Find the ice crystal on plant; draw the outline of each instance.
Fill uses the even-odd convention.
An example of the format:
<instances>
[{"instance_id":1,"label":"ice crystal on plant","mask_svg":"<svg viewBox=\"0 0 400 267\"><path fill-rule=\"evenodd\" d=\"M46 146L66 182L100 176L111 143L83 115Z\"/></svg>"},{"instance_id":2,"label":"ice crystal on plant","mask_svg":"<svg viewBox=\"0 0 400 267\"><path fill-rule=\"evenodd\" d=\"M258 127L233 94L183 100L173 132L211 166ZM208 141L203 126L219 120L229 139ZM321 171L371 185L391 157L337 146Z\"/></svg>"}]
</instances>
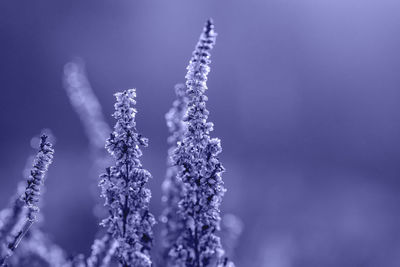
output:
<instances>
[{"instance_id":1,"label":"ice crystal on plant","mask_svg":"<svg viewBox=\"0 0 400 267\"><path fill-rule=\"evenodd\" d=\"M150 172L143 168L139 159L142 154L140 146L147 146L148 140L140 135L136 128L135 116L137 111L133 107L135 103L136 92L134 88L126 91L115 94L117 100L114 106L115 110L113 117L117 120L113 132L106 142L106 148L116 161L115 165L106 169L106 171L101 177L102 196L105 198L105 204L109 210L109 216L101 222L107 229L109 234L118 241L118 246L116 250L116 255L123 266L143 267L152 265L149 252L152 246L153 236L152 228L155 222L154 216L149 211L149 202L151 197L151 193L149 189L145 187L147 182L151 177Z\"/></svg>"},{"instance_id":2,"label":"ice crystal on plant","mask_svg":"<svg viewBox=\"0 0 400 267\"><path fill-rule=\"evenodd\" d=\"M28 208L28 219L32 220L36 220L36 215L39 210L38 204L40 200L40 190L41 186L44 182L44 177L48 169L48 167L52 162L54 151L51 144L47 141L48 135L42 135L41 138L40 149L35 159L34 164L27 182L27 186L25 192L24 199L25 203Z\"/></svg>"},{"instance_id":3,"label":"ice crystal on plant","mask_svg":"<svg viewBox=\"0 0 400 267\"><path fill-rule=\"evenodd\" d=\"M41 213L35 214L38 222L32 225L24 237L24 242L19 243L18 248L8 260L8 266L61 266L65 260L65 256L63 250L52 242L37 226L40 221L39 221ZM4 244L7 239L11 241L17 228L24 224L28 213L28 209L25 205L24 196L26 180L18 183L17 192L12 198L10 202L10 207L1 211L0 214L0 244ZM26 179L30 179L31 168L35 158L34 156L30 156L27 161L26 167L24 168L23 175ZM31 141L32 148L39 149L40 137L34 137ZM51 135L51 131L47 129L41 132ZM4 251L0 254L5 255L7 247L3 246ZM50 135L48 139L55 139Z\"/></svg>"},{"instance_id":4,"label":"ice crystal on plant","mask_svg":"<svg viewBox=\"0 0 400 267\"><path fill-rule=\"evenodd\" d=\"M10 221L3 222L3 227L11 228L6 237L4 238L5 242L1 244L0 265L5 265L8 258L12 255L22 239L28 232L34 222L37 221L37 215L39 211L38 205L40 198L40 190L44 182L44 178L49 166L52 162L54 151L52 147L52 144L47 141L48 136L42 134L39 151L35 157L33 166L30 173L25 191L21 197L16 200L13 210L10 215L16 218L8 217L14 225L10 227ZM22 213L24 218L21 218Z\"/></svg>"},{"instance_id":5,"label":"ice crystal on plant","mask_svg":"<svg viewBox=\"0 0 400 267\"><path fill-rule=\"evenodd\" d=\"M179 204L179 212L185 226L185 231L181 232L174 246L170 251L169 255L173 266L191 266L195 267L216 266L234 266L224 255L220 239L216 234L220 226L220 206L225 190L221 176L224 169L217 156L222 151L219 139L210 137L210 133L213 129L213 124L207 121L209 112L206 108L207 95L205 96L207 76L210 70L210 51L215 43L216 35L212 21L208 20L206 24L190 60L186 77L188 108L185 117L187 128L183 139L179 144L173 155L174 162L180 168L178 178L184 183L184 195Z\"/></svg>"}]
</instances>

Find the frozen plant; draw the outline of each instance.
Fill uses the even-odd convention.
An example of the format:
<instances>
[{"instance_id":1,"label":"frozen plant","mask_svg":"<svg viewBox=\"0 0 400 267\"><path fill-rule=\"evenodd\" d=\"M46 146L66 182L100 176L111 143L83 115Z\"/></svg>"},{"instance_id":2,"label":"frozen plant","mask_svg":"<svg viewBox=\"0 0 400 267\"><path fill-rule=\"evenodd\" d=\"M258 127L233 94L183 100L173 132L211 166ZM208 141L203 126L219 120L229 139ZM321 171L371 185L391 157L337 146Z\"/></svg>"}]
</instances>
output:
<instances>
[{"instance_id":1,"label":"frozen plant","mask_svg":"<svg viewBox=\"0 0 400 267\"><path fill-rule=\"evenodd\" d=\"M44 182L44 178L49 166L52 162L54 151L52 147L52 144L47 141L47 135L42 135L40 145L39 151L36 156L27 183L24 193L14 202L14 206L10 215L15 217L6 217L5 224L3 220L3 227L7 226L8 230L6 233L2 230L2 235L6 234L1 244L0 266L5 265L8 258L12 255L22 239L26 235L33 224L33 223L37 221L37 215L39 211L38 204L40 200L40 189ZM9 225L11 220L14 225Z\"/></svg>"},{"instance_id":2,"label":"frozen plant","mask_svg":"<svg viewBox=\"0 0 400 267\"><path fill-rule=\"evenodd\" d=\"M40 193L46 171L52 160L54 152L46 134L41 136L40 150L35 159L26 188L21 188L11 207L0 212L0 267L7 263L14 266L107 267L118 261L121 266L144 267L154 266L150 254L153 244L153 228L155 220L149 209L151 193L146 184L151 177L150 172L144 169L140 161L142 154L141 147L146 147L148 142L136 129L135 88L116 94L115 111L112 115L117 121L105 147L115 162L100 176L101 195L105 200L105 206L109 214L102 222L104 232L93 242L91 255L87 259L81 254L67 260L63 251L55 245L36 227L31 227L38 219ZM220 206L225 190L221 176L224 169L218 157L221 151L220 139L210 137L214 125L207 121L209 112L206 108L206 84L210 61L210 50L214 47L216 35L213 24L210 19L206 24L191 59L186 77L186 85L176 85L177 99L166 116L168 126L171 135L168 140L170 146L167 175L163 185L163 196L164 210L160 219L164 225L162 233L163 259L161 266L172 267L233 267L233 263L229 260L217 234L220 229ZM64 85L73 106L80 117L90 141L92 150L99 159L107 159L102 144L110 130L101 111L101 107L89 84L82 61L73 61L64 67ZM227 220L227 233L234 233L229 240L235 243L241 230L235 220ZM15 250L25 236L19 250ZM227 246L229 252L234 249Z\"/></svg>"},{"instance_id":3,"label":"frozen plant","mask_svg":"<svg viewBox=\"0 0 400 267\"><path fill-rule=\"evenodd\" d=\"M8 260L8 266L38 266L42 267L47 266L61 266L65 261L65 255L63 250L49 239L38 227L40 223L40 212L37 216L38 222L33 225L24 237L24 242L20 242L18 248ZM10 202L10 207L5 209L0 212L0 244L6 241L7 237L13 236L12 231L25 220L27 213L24 200L22 196L24 194L26 181L22 181L18 183L17 192L12 198ZM30 155L23 172L25 178L28 179L31 171L31 167L35 157ZM39 138L34 137L31 142L32 146L36 148L38 145ZM44 130L46 135L51 134L49 130ZM5 246L2 247L6 250Z\"/></svg>"},{"instance_id":4,"label":"frozen plant","mask_svg":"<svg viewBox=\"0 0 400 267\"><path fill-rule=\"evenodd\" d=\"M161 217L161 221L164 225L162 233L163 260L168 261L168 254L170 249L175 243L177 238L184 229L184 225L178 214L178 204L183 196L183 185L182 181L178 179L177 175L180 168L174 164L172 157L178 142L182 141L186 128L186 124L183 120L187 107L186 86L183 84L177 84L175 87L175 92L177 99L173 102L173 106L165 116L170 135L168 139L168 143L170 147L168 151L167 170L166 177L162 185L163 196L162 200L164 207Z\"/></svg>"},{"instance_id":5,"label":"frozen plant","mask_svg":"<svg viewBox=\"0 0 400 267\"><path fill-rule=\"evenodd\" d=\"M26 181L24 180L18 183L16 192L11 198L10 203L8 207L0 211L0 244L4 243L5 241L19 221L25 219L26 211L24 208L25 204L24 200L22 196L24 194L26 185ZM23 177L29 180L30 170L31 172L32 163L34 160L34 155L27 158L26 166L23 171ZM31 142L36 138L32 138ZM1 246L0 249L1 252Z\"/></svg>"},{"instance_id":6,"label":"frozen plant","mask_svg":"<svg viewBox=\"0 0 400 267\"><path fill-rule=\"evenodd\" d=\"M178 177L183 183L183 197L179 203L179 214L185 226L185 230L181 232L175 244L171 249L169 254L171 266L189 266L194 267L219 266L234 266L226 257L220 239L216 234L220 227L220 212L219 208L225 191L221 175L224 169L217 156L222 151L219 139L210 137L210 133L213 129L213 124L207 121L209 112L206 108L207 95L205 96L207 76L210 70L210 51L215 43L216 35L212 21L208 20L193 53L187 71L186 80L188 103L188 108L184 119L187 124L187 129L182 140L173 154L174 163L180 168Z\"/></svg>"},{"instance_id":7,"label":"frozen plant","mask_svg":"<svg viewBox=\"0 0 400 267\"><path fill-rule=\"evenodd\" d=\"M65 263L66 256L64 251L47 236L40 228L44 218L42 213L37 213L37 221L30 229L25 236L23 240L19 245L18 248L8 262L10 266L31 266L33 267L38 266L42 267L61 266ZM35 155L31 155L26 161L26 165L23 171L23 177L29 180L30 171ZM48 141L54 145L55 141L54 136L49 129L43 129L41 134L46 134L48 137ZM40 137L35 137L31 139L31 146L36 150L39 146ZM18 191L17 195L21 195L24 191L24 185L27 181L21 182L19 182ZM45 186L43 185L41 189L41 194L45 193ZM41 201L38 206L41 210L44 201Z\"/></svg>"},{"instance_id":8,"label":"frozen plant","mask_svg":"<svg viewBox=\"0 0 400 267\"><path fill-rule=\"evenodd\" d=\"M152 246L153 236L152 228L155 223L154 217L149 211L149 203L151 196L151 192L146 186L147 181L151 178L150 172L143 168L139 159L142 154L140 146L147 146L148 140L140 135L136 128L135 116L137 111L134 107L136 94L135 88L115 94L117 100L114 106L115 110L113 117L117 120L114 129L106 143L106 148L116 161L115 165L106 169L105 173L101 175L100 185L102 189L102 195L105 199L105 204L109 211L109 216L103 220L102 225L107 228L108 232L117 242L116 255L122 266L142 267L151 266L152 262L150 258L150 250Z\"/></svg>"},{"instance_id":9,"label":"frozen plant","mask_svg":"<svg viewBox=\"0 0 400 267\"><path fill-rule=\"evenodd\" d=\"M12 231L16 226L20 220L24 218L24 213L26 213L24 206L25 202L21 196L24 191L24 186L22 182L18 183L17 195L13 196L11 201L9 207L0 211L0 251L2 256L4 248L4 245L7 240L7 238L11 235Z\"/></svg>"}]
</instances>

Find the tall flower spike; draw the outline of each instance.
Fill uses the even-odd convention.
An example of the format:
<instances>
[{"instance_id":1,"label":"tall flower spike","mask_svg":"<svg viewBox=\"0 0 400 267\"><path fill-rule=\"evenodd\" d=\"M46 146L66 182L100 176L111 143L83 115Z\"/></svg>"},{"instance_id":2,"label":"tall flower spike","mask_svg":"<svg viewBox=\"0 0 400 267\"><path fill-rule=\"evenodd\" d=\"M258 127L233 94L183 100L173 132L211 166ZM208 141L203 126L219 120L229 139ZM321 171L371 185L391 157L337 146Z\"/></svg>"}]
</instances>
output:
<instances>
[{"instance_id":1,"label":"tall flower spike","mask_svg":"<svg viewBox=\"0 0 400 267\"><path fill-rule=\"evenodd\" d=\"M35 220L39 209L38 205L40 200L40 190L41 186L44 182L44 178L49 166L52 162L54 151L52 147L52 144L47 141L47 135L42 135L41 138L40 149L35 159L34 164L27 182L27 186L24 197L25 203L28 208L28 220Z\"/></svg>"},{"instance_id":2,"label":"tall flower spike","mask_svg":"<svg viewBox=\"0 0 400 267\"><path fill-rule=\"evenodd\" d=\"M26 185L26 179L28 179L31 170L33 159L34 161L34 156L29 156L26 162L26 165L23 171L24 180L18 183L16 193L12 197L10 201L9 207L0 211L0 244L3 244L8 236L9 236L14 228L20 221L25 219L26 211L25 207L25 202L22 196L24 194ZM1 254L1 245L0 248L0 256ZM31 142L34 140L33 138Z\"/></svg>"},{"instance_id":3,"label":"tall flower spike","mask_svg":"<svg viewBox=\"0 0 400 267\"><path fill-rule=\"evenodd\" d=\"M41 136L40 148L38 153L35 158L31 172L27 182L27 186L23 195L22 198L24 205L27 209L25 222L19 223L7 238L7 246L4 255L0 255L0 266L5 265L6 260L11 256L24 236L26 235L33 223L37 220L36 216L39 210L38 205L40 198L40 188L44 182L44 178L49 166L52 162L54 151L51 144L47 140L46 134Z\"/></svg>"},{"instance_id":4,"label":"tall flower spike","mask_svg":"<svg viewBox=\"0 0 400 267\"><path fill-rule=\"evenodd\" d=\"M181 219L178 214L178 204L183 196L183 186L182 181L178 180L177 176L179 169L173 162L172 157L178 142L182 141L186 128L186 124L183 120L185 114L187 110L186 86L182 84L177 84L175 87L175 91L177 99L173 102L173 106L166 115L166 120L170 135L168 139L168 143L171 147L168 151L167 170L166 177L162 185L163 196L162 201L164 205L164 209L161 218L161 222L165 225L162 231L163 259L168 262L168 254L170 249L175 243L177 238L184 229L184 226Z\"/></svg>"},{"instance_id":5,"label":"tall flower spike","mask_svg":"<svg viewBox=\"0 0 400 267\"><path fill-rule=\"evenodd\" d=\"M29 265L34 266L61 266L65 258L63 250L55 244L44 234L37 227L40 222L39 221L33 225L24 237L24 241L19 244L18 249L14 252L12 257L8 261L11 266L25 266ZM28 211L25 206L25 202L23 197L25 190L26 181L21 181L18 184L16 193L10 202L11 203L10 207L0 212L0 244L4 244L7 238L13 238L13 230L26 220L26 216ZM24 171L24 178L29 179L29 177L34 156L30 156L27 161ZM6 246L2 246L4 251L0 251L0 255L4 255L5 251L7 250ZM40 138L33 138L31 142L35 141ZM46 135L48 131L46 130Z\"/></svg>"},{"instance_id":6,"label":"tall flower spike","mask_svg":"<svg viewBox=\"0 0 400 267\"><path fill-rule=\"evenodd\" d=\"M173 266L190 266L194 267L219 266L234 266L224 255L220 240L216 233L220 227L220 206L225 190L221 176L224 169L217 156L221 151L220 139L210 138L210 133L213 129L213 124L207 121L209 112L206 108L207 97L205 96L207 76L210 70L210 51L215 43L216 35L212 21L208 20L192 55L186 74L187 83L188 109L185 118L188 127L183 140L175 151L173 156L175 163L180 169L178 177L184 184L184 195L179 204L179 212L184 222L186 230L182 232L169 254Z\"/></svg>"},{"instance_id":7,"label":"tall flower spike","mask_svg":"<svg viewBox=\"0 0 400 267\"><path fill-rule=\"evenodd\" d=\"M113 117L117 120L113 132L106 142L106 148L116 161L115 165L107 169L105 173L101 176L100 186L102 187L102 195L105 199L105 204L109 210L109 216L101 222L108 230L109 234L118 241L118 246L116 250L116 255L123 266L142 267L152 266L149 252L152 246L153 235L152 228L155 222L154 216L149 211L149 202L151 197L151 193L149 189L145 187L151 176L150 172L143 168L139 159L142 154L139 146L147 146L148 140L140 135L136 128L135 116L137 111L132 107L136 103L134 99L136 95L135 89L131 89L120 93L115 94L117 100L115 106L115 111Z\"/></svg>"}]
</instances>

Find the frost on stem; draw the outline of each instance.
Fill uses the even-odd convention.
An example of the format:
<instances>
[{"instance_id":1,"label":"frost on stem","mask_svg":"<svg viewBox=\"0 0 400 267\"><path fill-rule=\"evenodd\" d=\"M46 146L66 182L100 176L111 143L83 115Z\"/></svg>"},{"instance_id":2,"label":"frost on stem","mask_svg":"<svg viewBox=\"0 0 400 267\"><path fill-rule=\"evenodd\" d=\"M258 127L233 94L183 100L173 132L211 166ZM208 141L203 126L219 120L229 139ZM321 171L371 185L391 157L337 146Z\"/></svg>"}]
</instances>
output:
<instances>
[{"instance_id":1,"label":"frost on stem","mask_svg":"<svg viewBox=\"0 0 400 267\"><path fill-rule=\"evenodd\" d=\"M0 255L0 266L5 265L6 260L12 255L22 239L28 232L32 225L37 219L37 214L39 210L38 204L40 200L40 190L44 182L44 178L49 166L52 162L54 151L52 147L52 144L47 141L47 135L42 135L40 145L39 151L36 156L28 179L26 188L24 193L18 201L19 201L23 201L23 208L27 209L24 215L26 218L17 222L15 226L7 237L5 244L2 244L2 255ZM22 205L20 202L18 202L18 205Z\"/></svg>"},{"instance_id":2,"label":"frost on stem","mask_svg":"<svg viewBox=\"0 0 400 267\"><path fill-rule=\"evenodd\" d=\"M0 211L0 244L4 244L7 238L11 233L14 228L18 223L24 215L24 211L25 211L24 207L25 203L21 196L23 189L21 190L22 186L23 186L21 181L18 185L17 195L11 200L10 207ZM3 249L0 247L0 251Z\"/></svg>"},{"instance_id":3,"label":"frost on stem","mask_svg":"<svg viewBox=\"0 0 400 267\"><path fill-rule=\"evenodd\" d=\"M52 242L48 237L39 230L37 226L40 221L40 214L39 212L38 222L33 225L24 237L24 241L20 243L17 250L15 250L12 257L8 259L8 265L13 266L61 266L65 260L65 256L63 250ZM5 244L7 239L14 238L15 229L25 222L28 210L25 205L24 197L26 180L18 183L18 184L16 193L10 202L10 207L0 212L0 244ZM34 161L34 155L28 158L26 166L23 171L25 179L28 179L31 171L32 161ZM40 140L39 138L34 137L31 142L32 146L36 148L40 146L35 142ZM2 245L3 250L0 255L5 255L7 249L7 245ZM46 134L50 131L49 130L45 130Z\"/></svg>"},{"instance_id":4,"label":"frost on stem","mask_svg":"<svg viewBox=\"0 0 400 267\"><path fill-rule=\"evenodd\" d=\"M186 81L188 102L188 108L184 119L188 125L182 141L178 143L178 146L173 155L174 162L179 168L178 178L184 183L184 195L179 204L179 213L185 226L185 231L181 232L174 246L170 251L169 255L172 266L191 266L195 267L216 266L234 266L224 255L220 240L216 233L219 229L220 219L220 213L219 209L225 190L221 176L224 169L217 156L222 151L219 139L210 137L210 133L213 129L213 124L207 121L209 112L206 108L207 97L205 96L207 76L210 70L210 51L215 43L216 35L212 21L208 20L197 44L187 69Z\"/></svg>"},{"instance_id":5,"label":"frost on stem","mask_svg":"<svg viewBox=\"0 0 400 267\"><path fill-rule=\"evenodd\" d=\"M52 162L54 151L52 147L52 144L47 141L47 135L42 135L41 138L40 148L38 153L34 161L34 164L27 182L27 186L25 191L24 198L25 204L28 208L28 219L32 220L36 220L36 215L39 210L38 204L40 200L40 188L44 182L44 178L49 166Z\"/></svg>"},{"instance_id":6,"label":"frost on stem","mask_svg":"<svg viewBox=\"0 0 400 267\"><path fill-rule=\"evenodd\" d=\"M117 100L115 106L115 111L113 116L116 120L113 132L106 142L106 148L116 161L115 165L106 169L105 173L101 175L100 185L102 189L102 195L105 199L105 205L109 211L109 216L103 220L102 225L107 228L109 234L117 241L118 245L116 251L116 255L123 266L143 267L152 265L149 252L152 246L153 236L152 228L155 222L154 216L149 211L149 203L151 196L151 192L146 186L147 181L151 178L150 172L143 168L139 159L142 154L140 146L147 146L148 140L140 135L136 128L135 116L137 111L134 107L136 94L135 89L131 89L126 91L115 94Z\"/></svg>"},{"instance_id":7,"label":"frost on stem","mask_svg":"<svg viewBox=\"0 0 400 267\"><path fill-rule=\"evenodd\" d=\"M179 169L173 162L172 158L174 151L177 147L177 143L181 141L186 130L186 124L183 120L187 107L186 86L182 84L177 84L175 87L176 99L173 103L172 107L166 115L166 120L170 135L168 139L168 143L170 147L168 151L167 170L166 177L162 185L163 196L162 200L164 207L161 217L161 221L164 225L162 232L163 259L168 262L168 253L170 249L176 241L177 238L183 230L184 226L178 212L178 204L183 196L183 185L177 176Z\"/></svg>"},{"instance_id":8,"label":"frost on stem","mask_svg":"<svg viewBox=\"0 0 400 267\"><path fill-rule=\"evenodd\" d=\"M42 267L57 267L65 265L66 261L66 256L64 252L60 247L56 245L42 232L39 229L31 227L30 231L27 234L24 239L20 244L14 254L9 260L9 266L19 266Z\"/></svg>"}]
</instances>

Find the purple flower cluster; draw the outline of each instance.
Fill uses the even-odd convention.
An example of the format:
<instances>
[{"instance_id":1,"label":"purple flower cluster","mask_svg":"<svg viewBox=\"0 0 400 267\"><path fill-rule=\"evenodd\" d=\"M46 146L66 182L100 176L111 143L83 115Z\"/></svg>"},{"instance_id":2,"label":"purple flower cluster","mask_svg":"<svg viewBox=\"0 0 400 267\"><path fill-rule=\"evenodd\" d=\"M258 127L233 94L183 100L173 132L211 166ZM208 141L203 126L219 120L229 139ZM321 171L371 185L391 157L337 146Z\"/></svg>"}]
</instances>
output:
<instances>
[{"instance_id":1,"label":"purple flower cluster","mask_svg":"<svg viewBox=\"0 0 400 267\"><path fill-rule=\"evenodd\" d=\"M30 229L33 223L37 221L37 214L39 210L38 204L40 200L40 190L44 182L44 178L49 166L52 162L54 151L51 143L47 141L48 137L47 135L42 135L41 138L39 150L34 160L33 166L30 173L25 191L21 196L17 196L11 209L5 210L1 219L0 230L1 235L0 238L0 266L5 265L9 257L13 255L14 251Z\"/></svg>"},{"instance_id":2,"label":"purple flower cluster","mask_svg":"<svg viewBox=\"0 0 400 267\"><path fill-rule=\"evenodd\" d=\"M116 251L117 256L120 262L124 266L151 266L151 261L149 252L152 246L153 236L152 227L155 223L154 217L149 211L149 203L151 196L150 190L146 188L146 184L151 177L150 172L143 168L139 158L143 155L139 146L147 146L148 140L140 135L136 128L135 116L137 111L134 109L136 93L134 88L120 93L115 94L117 101L115 105L115 111L113 115L117 122L111 135L106 144L106 148L116 161L115 165L107 169L106 173L102 175L100 184L102 188L102 195L105 199L105 204L108 208L110 214L107 218L103 220L102 225L108 229L108 233L117 241L118 245Z\"/></svg>"}]
</instances>

